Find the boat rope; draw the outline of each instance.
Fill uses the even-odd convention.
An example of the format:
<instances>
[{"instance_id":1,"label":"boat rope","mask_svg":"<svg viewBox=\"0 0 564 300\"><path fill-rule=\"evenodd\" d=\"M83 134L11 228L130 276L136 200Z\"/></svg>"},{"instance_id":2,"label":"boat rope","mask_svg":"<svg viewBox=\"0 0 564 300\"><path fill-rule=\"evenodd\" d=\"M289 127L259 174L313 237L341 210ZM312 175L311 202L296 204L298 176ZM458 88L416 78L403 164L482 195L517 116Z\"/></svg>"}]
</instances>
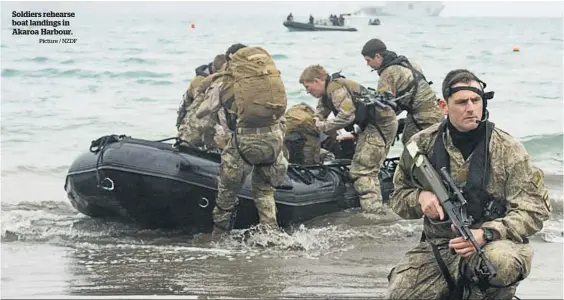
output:
<instances>
[{"instance_id":1,"label":"boat rope","mask_svg":"<svg viewBox=\"0 0 564 300\"><path fill-rule=\"evenodd\" d=\"M121 141L128 136L124 135L110 134L112 135L106 135L92 141L89 150L95 154L99 154L96 163L96 179L97 187L111 192L114 188L114 184L113 180L107 177L101 180L101 172L100 167L103 162L104 153L108 145L117 142ZM188 145L193 148L198 148L193 146L189 142L177 137L170 137L162 139L153 141L151 142L163 142L173 140L176 142L171 146L176 149L181 143Z\"/></svg>"},{"instance_id":2,"label":"boat rope","mask_svg":"<svg viewBox=\"0 0 564 300\"><path fill-rule=\"evenodd\" d=\"M102 180L100 180L100 171L99 167L103 160L103 156L106 149L107 145L122 140L127 135L119 135L113 134L104 136L92 141L89 150L93 153L99 153L96 163L96 179L97 187L111 192L114 188L114 182L110 178L106 177Z\"/></svg>"},{"instance_id":3,"label":"boat rope","mask_svg":"<svg viewBox=\"0 0 564 300\"><path fill-rule=\"evenodd\" d=\"M188 143L188 142L177 137L168 137L170 138L165 138L160 140L156 140L152 142L163 142L171 140L175 140L177 142L175 143L182 142Z\"/></svg>"}]
</instances>

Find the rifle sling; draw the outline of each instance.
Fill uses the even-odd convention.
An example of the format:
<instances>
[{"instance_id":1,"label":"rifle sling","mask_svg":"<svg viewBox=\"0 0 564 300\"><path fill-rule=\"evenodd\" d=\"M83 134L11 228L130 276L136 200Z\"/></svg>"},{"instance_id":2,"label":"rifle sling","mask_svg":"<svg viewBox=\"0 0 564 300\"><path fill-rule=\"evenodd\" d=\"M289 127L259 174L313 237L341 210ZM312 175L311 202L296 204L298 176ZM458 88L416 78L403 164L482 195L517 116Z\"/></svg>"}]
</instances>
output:
<instances>
[{"instance_id":1,"label":"rifle sling","mask_svg":"<svg viewBox=\"0 0 564 300\"><path fill-rule=\"evenodd\" d=\"M456 284L451 275L447 267L438 250L437 246L426 239L424 233L422 233L421 242L425 241L430 245L434 255L436 261L447 284L449 291L449 295L448 299L453 300L461 299L462 295L462 290L459 285Z\"/></svg>"},{"instance_id":2,"label":"rifle sling","mask_svg":"<svg viewBox=\"0 0 564 300\"><path fill-rule=\"evenodd\" d=\"M409 69L412 73L413 78L403 90L397 92L395 96L400 96L406 93L411 90L412 93L408 102L407 107L402 107L408 112L408 116L419 131L424 129L417 121L413 116L414 112L413 105L417 94L419 89L419 81L423 80L429 84L432 84L431 80L428 82L423 74L414 68L406 57L402 55L397 57L390 61L386 63L384 63L378 71L379 76L387 68L393 65L398 65Z\"/></svg>"},{"instance_id":3,"label":"rifle sling","mask_svg":"<svg viewBox=\"0 0 564 300\"><path fill-rule=\"evenodd\" d=\"M441 256L437 246L426 239L424 232L421 237L420 242L427 242L431 247L433 254L441 272L447 284L449 291L449 300L455 300L462 299L464 290L464 286L456 283L452 277L449 270ZM512 286L520 281L524 280L523 274L520 274L517 279L510 283L506 285L496 285L486 281L486 286L483 286L483 288L491 287L494 288L506 288ZM463 279L467 284L472 284L465 279ZM515 298L519 299L518 297L514 296ZM464 278L464 276L460 275Z\"/></svg>"}]
</instances>

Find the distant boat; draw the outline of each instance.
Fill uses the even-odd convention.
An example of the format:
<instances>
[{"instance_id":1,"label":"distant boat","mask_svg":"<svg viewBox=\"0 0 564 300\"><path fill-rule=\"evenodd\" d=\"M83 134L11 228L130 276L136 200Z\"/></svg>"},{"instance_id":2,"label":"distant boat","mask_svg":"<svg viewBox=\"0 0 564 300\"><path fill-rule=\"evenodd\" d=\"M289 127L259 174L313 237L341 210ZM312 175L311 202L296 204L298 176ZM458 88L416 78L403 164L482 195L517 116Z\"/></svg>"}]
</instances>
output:
<instances>
[{"instance_id":1,"label":"distant boat","mask_svg":"<svg viewBox=\"0 0 564 300\"><path fill-rule=\"evenodd\" d=\"M408 16L418 17L429 16L439 16L441 12L445 7L444 3L437 1L386 1L383 5L377 6L364 7L354 13L354 15L377 16L399 16L403 17Z\"/></svg>"},{"instance_id":2,"label":"distant boat","mask_svg":"<svg viewBox=\"0 0 564 300\"><path fill-rule=\"evenodd\" d=\"M332 25L327 22L316 22L315 24L298 22L292 21L286 21L282 24L290 30L288 31L357 31L357 29L353 27L345 26L338 26Z\"/></svg>"},{"instance_id":3,"label":"distant boat","mask_svg":"<svg viewBox=\"0 0 564 300\"><path fill-rule=\"evenodd\" d=\"M379 19L377 18L373 20L371 19L369 20L368 25L380 25L381 23Z\"/></svg>"}]
</instances>

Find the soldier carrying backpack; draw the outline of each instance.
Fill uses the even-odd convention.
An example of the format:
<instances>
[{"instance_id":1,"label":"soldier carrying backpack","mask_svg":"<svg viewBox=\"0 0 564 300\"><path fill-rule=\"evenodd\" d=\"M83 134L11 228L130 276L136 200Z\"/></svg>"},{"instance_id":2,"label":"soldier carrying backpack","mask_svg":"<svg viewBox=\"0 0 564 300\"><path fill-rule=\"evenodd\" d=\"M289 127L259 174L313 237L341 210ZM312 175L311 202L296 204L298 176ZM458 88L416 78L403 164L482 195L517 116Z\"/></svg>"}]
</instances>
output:
<instances>
[{"instance_id":1,"label":"soldier carrying backpack","mask_svg":"<svg viewBox=\"0 0 564 300\"><path fill-rule=\"evenodd\" d=\"M235 43L226 52L228 65L221 79L206 92L206 97L196 115L200 117L217 112L220 123L232 133L231 138L222 153L216 205L213 211L214 230L213 237L233 228L234 219L233 215L237 207L237 195L247 175L252 171L252 191L259 218L260 224L276 228L278 227L274 197L275 187L283 183L289 162L284 155L284 134L281 122L287 107L286 91L280 74L270 54L261 47L253 47Z\"/></svg>"}]
</instances>

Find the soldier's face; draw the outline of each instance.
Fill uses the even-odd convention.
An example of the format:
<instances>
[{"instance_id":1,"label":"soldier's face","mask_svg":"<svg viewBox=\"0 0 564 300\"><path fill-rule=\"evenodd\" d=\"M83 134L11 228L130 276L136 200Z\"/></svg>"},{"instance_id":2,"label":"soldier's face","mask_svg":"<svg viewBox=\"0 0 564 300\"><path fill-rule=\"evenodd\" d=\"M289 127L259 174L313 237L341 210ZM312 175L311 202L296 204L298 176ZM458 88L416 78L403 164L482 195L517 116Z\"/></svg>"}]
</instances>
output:
<instances>
[{"instance_id":1,"label":"soldier's face","mask_svg":"<svg viewBox=\"0 0 564 300\"><path fill-rule=\"evenodd\" d=\"M325 90L325 82L319 79L314 79L314 81L306 81L304 82L304 86L308 94L309 94L317 98L321 98L324 94Z\"/></svg>"},{"instance_id":2,"label":"soldier's face","mask_svg":"<svg viewBox=\"0 0 564 300\"><path fill-rule=\"evenodd\" d=\"M479 125L475 122L481 120L483 108L483 101L479 94L468 90L461 90L451 95L445 102L444 98L440 100L440 105L441 109L448 117L452 125L458 130L462 132L466 132L475 129ZM466 86L471 86L479 89L483 89L478 82L473 81L469 83L457 83L451 87Z\"/></svg>"},{"instance_id":3,"label":"soldier's face","mask_svg":"<svg viewBox=\"0 0 564 300\"><path fill-rule=\"evenodd\" d=\"M364 58L368 66L375 70L378 70L381 66L383 58L378 54L376 54L374 58L372 58L368 56L364 56Z\"/></svg>"}]
</instances>

